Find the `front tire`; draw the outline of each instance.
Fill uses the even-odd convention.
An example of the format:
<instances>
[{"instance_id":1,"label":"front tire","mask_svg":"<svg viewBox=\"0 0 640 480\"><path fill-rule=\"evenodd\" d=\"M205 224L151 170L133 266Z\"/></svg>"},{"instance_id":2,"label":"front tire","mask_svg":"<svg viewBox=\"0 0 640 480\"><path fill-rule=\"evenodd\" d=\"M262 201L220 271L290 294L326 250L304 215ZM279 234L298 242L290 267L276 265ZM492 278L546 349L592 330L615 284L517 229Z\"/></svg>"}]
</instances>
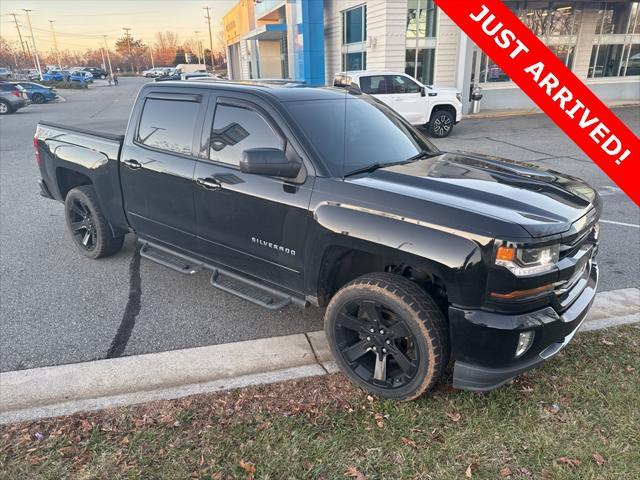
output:
<instances>
[{"instance_id":1,"label":"front tire","mask_svg":"<svg viewBox=\"0 0 640 480\"><path fill-rule=\"evenodd\" d=\"M325 331L329 345L338 365L344 374L354 383L367 391L380 397L402 401L412 400L433 387L442 375L449 359L449 344L446 321L433 299L420 287L406 278L388 273L374 273L361 276L340 289L332 299L325 313Z\"/></svg>"},{"instance_id":2,"label":"front tire","mask_svg":"<svg viewBox=\"0 0 640 480\"><path fill-rule=\"evenodd\" d=\"M41 104L45 103L46 99L45 98L42 94L38 93L34 93L32 96L32 102L35 104Z\"/></svg>"},{"instance_id":3,"label":"front tire","mask_svg":"<svg viewBox=\"0 0 640 480\"><path fill-rule=\"evenodd\" d=\"M437 138L443 138L448 136L451 132L455 123L455 119L453 114L446 110L437 110L432 115L429 124L429 132L432 137Z\"/></svg>"},{"instance_id":4,"label":"front tire","mask_svg":"<svg viewBox=\"0 0 640 480\"><path fill-rule=\"evenodd\" d=\"M77 247L85 256L94 259L110 256L119 251L123 244L124 236L114 237L107 221L102 212L96 197L92 185L85 185L70 190L65 199L65 214L67 226Z\"/></svg>"}]
</instances>

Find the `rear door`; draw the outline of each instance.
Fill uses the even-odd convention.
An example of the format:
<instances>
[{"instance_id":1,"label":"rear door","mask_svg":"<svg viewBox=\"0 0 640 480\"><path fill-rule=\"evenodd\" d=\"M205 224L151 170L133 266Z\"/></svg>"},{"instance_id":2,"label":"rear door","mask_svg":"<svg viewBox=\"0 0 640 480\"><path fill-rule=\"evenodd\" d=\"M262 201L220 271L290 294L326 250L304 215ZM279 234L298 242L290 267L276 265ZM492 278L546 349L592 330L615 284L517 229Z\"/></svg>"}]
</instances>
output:
<instances>
[{"instance_id":1,"label":"rear door","mask_svg":"<svg viewBox=\"0 0 640 480\"><path fill-rule=\"evenodd\" d=\"M428 110L428 101L426 96L422 96L420 85L408 77L401 75L388 75L387 81L390 86L393 99L392 104L393 108L412 124L423 124L427 122L426 114Z\"/></svg>"},{"instance_id":2,"label":"rear door","mask_svg":"<svg viewBox=\"0 0 640 480\"><path fill-rule=\"evenodd\" d=\"M359 79L360 88L363 92L374 96L394 109L393 104L394 97L391 90L390 85L388 87L387 82L389 77L384 75L375 75L371 76L361 76Z\"/></svg>"},{"instance_id":3,"label":"rear door","mask_svg":"<svg viewBox=\"0 0 640 480\"><path fill-rule=\"evenodd\" d=\"M303 280L304 244L311 216L308 209L314 178L312 165L300 156L301 148L292 137L284 121L269 105L254 97L235 92L224 92L224 96L211 97L203 139L202 159L198 162L195 172L195 204L201 255L209 258L214 262L260 278L265 278L293 291L302 291ZM241 172L239 165L243 151L252 148L281 148L290 160L299 161L305 165L295 180Z\"/></svg>"},{"instance_id":4,"label":"rear door","mask_svg":"<svg viewBox=\"0 0 640 480\"><path fill-rule=\"evenodd\" d=\"M204 89L158 89L148 93L144 99L136 104L121 156L120 170L125 209L129 222L139 235L191 251L196 251L196 232L193 193L193 176L196 160L197 145L200 139L208 95Z\"/></svg>"}]
</instances>

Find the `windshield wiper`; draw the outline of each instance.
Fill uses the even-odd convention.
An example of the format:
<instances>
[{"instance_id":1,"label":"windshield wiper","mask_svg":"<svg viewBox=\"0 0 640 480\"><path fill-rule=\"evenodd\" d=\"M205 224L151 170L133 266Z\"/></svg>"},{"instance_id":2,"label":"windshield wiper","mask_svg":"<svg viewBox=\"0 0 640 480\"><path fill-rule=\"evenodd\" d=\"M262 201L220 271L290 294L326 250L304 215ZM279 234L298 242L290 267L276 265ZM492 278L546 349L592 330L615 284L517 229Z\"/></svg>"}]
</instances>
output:
<instances>
[{"instance_id":1,"label":"windshield wiper","mask_svg":"<svg viewBox=\"0 0 640 480\"><path fill-rule=\"evenodd\" d=\"M391 166L400 165L411 163L420 159L427 158L431 157L436 155L436 153L423 150L417 154L405 160L395 162L381 163L377 162L351 171L345 174L344 173L344 177L352 176L361 173L370 173L378 169L387 167Z\"/></svg>"}]
</instances>

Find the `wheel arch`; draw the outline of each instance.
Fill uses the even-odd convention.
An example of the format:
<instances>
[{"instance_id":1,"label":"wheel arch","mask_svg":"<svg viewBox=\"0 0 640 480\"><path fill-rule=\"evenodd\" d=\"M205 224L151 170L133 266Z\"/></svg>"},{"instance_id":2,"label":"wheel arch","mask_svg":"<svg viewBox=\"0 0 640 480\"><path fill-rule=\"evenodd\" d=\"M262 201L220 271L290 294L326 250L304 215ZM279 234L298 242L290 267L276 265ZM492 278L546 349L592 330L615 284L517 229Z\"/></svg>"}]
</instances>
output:
<instances>
[{"instance_id":1,"label":"wheel arch","mask_svg":"<svg viewBox=\"0 0 640 480\"><path fill-rule=\"evenodd\" d=\"M428 122L430 122L432 117L435 112L442 110L447 111L452 114L455 122L457 117L457 111L455 106L451 103L439 103L430 107L428 114Z\"/></svg>"},{"instance_id":2,"label":"wheel arch","mask_svg":"<svg viewBox=\"0 0 640 480\"><path fill-rule=\"evenodd\" d=\"M65 199L69 191L74 188L85 185L93 185L91 178L85 174L80 172L79 171L64 167L57 167L56 172L56 181L59 192L63 201Z\"/></svg>"},{"instance_id":3,"label":"wheel arch","mask_svg":"<svg viewBox=\"0 0 640 480\"><path fill-rule=\"evenodd\" d=\"M405 218L396 219L332 205L317 208L315 215L320 231L313 235L308 247L308 279L311 283L309 290L315 291L320 305L326 304L335 292L345 284L363 274L383 271L397 273L413 280L452 303L460 305L478 300L470 297L470 293L477 295L484 280L483 245L490 240L472 237L413 223Z\"/></svg>"}]
</instances>

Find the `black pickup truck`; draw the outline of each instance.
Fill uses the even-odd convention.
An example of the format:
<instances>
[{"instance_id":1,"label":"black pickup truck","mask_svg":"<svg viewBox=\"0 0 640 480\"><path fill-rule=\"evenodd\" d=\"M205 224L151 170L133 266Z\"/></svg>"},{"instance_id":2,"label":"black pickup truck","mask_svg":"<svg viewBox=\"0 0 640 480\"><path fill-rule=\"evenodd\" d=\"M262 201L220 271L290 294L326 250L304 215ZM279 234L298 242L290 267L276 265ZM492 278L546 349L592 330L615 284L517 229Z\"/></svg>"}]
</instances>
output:
<instances>
[{"instance_id":1,"label":"black pickup truck","mask_svg":"<svg viewBox=\"0 0 640 480\"><path fill-rule=\"evenodd\" d=\"M212 286L273 310L292 304L326 307L324 330L339 367L353 381L375 395L401 400L413 399L433 386L452 360L454 387L479 391L493 389L558 353L574 337L594 299L598 280L597 253L601 200L596 191L577 178L496 157L438 151L421 133L378 100L354 90L199 80L144 85L139 93L124 136L107 135L43 122L38 125L34 140L43 196L64 202L68 230L82 253L91 258L107 257L120 249L126 233L136 233L141 256L186 274L209 270Z\"/></svg>"}]
</instances>

